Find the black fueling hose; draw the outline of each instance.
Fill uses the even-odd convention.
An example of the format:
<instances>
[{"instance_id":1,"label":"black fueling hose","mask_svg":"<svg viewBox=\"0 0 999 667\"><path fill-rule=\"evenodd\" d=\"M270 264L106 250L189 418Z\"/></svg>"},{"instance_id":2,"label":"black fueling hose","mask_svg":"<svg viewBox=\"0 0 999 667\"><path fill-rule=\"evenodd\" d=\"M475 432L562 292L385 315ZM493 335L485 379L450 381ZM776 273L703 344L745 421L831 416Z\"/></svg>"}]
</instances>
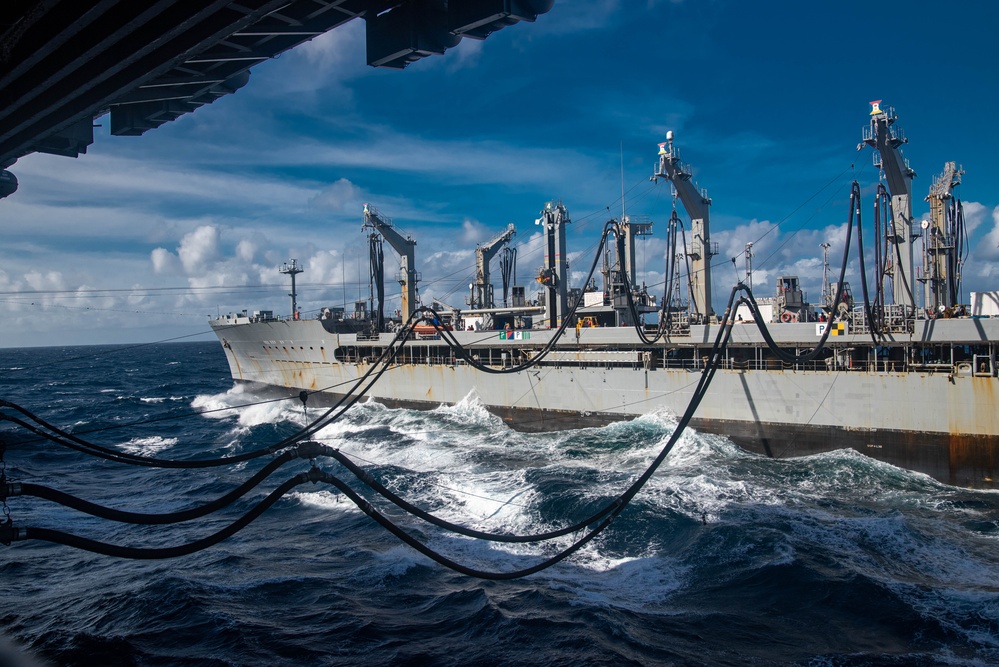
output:
<instances>
[{"instance_id":1,"label":"black fueling hose","mask_svg":"<svg viewBox=\"0 0 999 667\"><path fill-rule=\"evenodd\" d=\"M259 485L276 470L286 463L296 458L314 459L318 453L313 443L305 443L297 449L285 451L237 488L209 503L190 509L163 514L138 513L118 510L93 503L50 487L29 483L7 483L5 488L0 488L0 501L15 496L30 496L48 500L93 516L119 522L143 525L163 525L188 521L206 516L231 504Z\"/></svg>"},{"instance_id":2,"label":"black fueling hose","mask_svg":"<svg viewBox=\"0 0 999 667\"><path fill-rule=\"evenodd\" d=\"M750 304L769 347L789 362L812 360L822 349L831 328L827 328L815 349L804 355L789 355L778 348L764 325L750 288L740 283L732 289L706 364L687 407L660 453L639 477L619 496L584 520L562 529L534 535L500 535L469 529L438 518L418 508L382 486L340 452L319 443L301 441L337 418L362 397L393 363L419 321L429 320L440 334L466 362L484 372L501 373L522 371L535 365L554 347L578 306L578 299L549 343L532 359L516 368L496 369L477 363L450 332L440 326L436 312L426 308L417 309L368 370L335 405L310 424L272 447L212 461L166 461L122 453L89 443L48 424L16 405L3 401L0 406L16 409L59 436L47 436L82 451L122 462L169 467L206 467L247 460L276 452L300 441L300 447L283 453L231 493L200 507L162 515L141 514L104 508L49 488L31 484L6 484L2 487L4 501L8 495L31 495L61 503L106 519L151 525L171 523L199 518L226 506L254 488L286 462L296 457L311 458L330 455L361 481L411 515L453 532L475 538L504 542L537 542L562 537L599 523L571 545L532 567L510 572L488 572L459 564L431 549L377 511L342 480L315 467L284 482L233 523L210 536L186 544L167 548L143 548L118 546L56 530L44 528L14 528L10 520L0 524L0 543L37 539L107 555L139 559L159 559L187 555L212 546L240 531L294 487L309 482L330 484L342 492L366 514L410 546L439 563L458 572L485 579L508 580L539 572L567 558L603 531L617 517L657 471L684 432L711 384L731 337L733 310L737 293L745 292L738 302ZM841 298L855 209L859 220L859 186L855 181L851 199L851 215L836 301ZM587 282L594 272L612 223L606 225ZM41 434L40 430L18 419L3 414L6 419ZM625 277L629 303L633 313L636 309Z\"/></svg>"},{"instance_id":3,"label":"black fueling hose","mask_svg":"<svg viewBox=\"0 0 999 667\"><path fill-rule=\"evenodd\" d=\"M458 355L467 364L480 371L491 374L507 374L520 372L530 369L539 363L554 349L555 345L564 334L579 305L579 300L576 300L563 318L562 322L550 339L538 352L527 361L519 365L506 368L495 368L481 363L473 358L472 354L457 340L453 333L441 325L439 315L429 307L421 309L430 314L422 319L432 324L438 333ZM586 285L594 273L607 237L614 224L612 220L606 224L590 270L584 282Z\"/></svg>"},{"instance_id":4,"label":"black fueling hose","mask_svg":"<svg viewBox=\"0 0 999 667\"><path fill-rule=\"evenodd\" d=\"M721 360L721 355L730 338L731 328L730 316L735 295L742 287L736 286L730 295L723 325L716 336L709 360L685 412L668 441L651 465L624 493L585 522L579 522L569 530L555 531L548 539L577 531L597 520L599 524L573 543L548 559L528 568L509 572L491 572L465 566L428 547L384 516L340 479L315 467L284 482L245 514L225 528L209 536L186 544L163 548L144 548L119 546L53 529L29 527L14 528L10 521L0 524L0 543L6 544L33 539L55 543L105 555L133 559L160 559L184 556L210 547L235 534L258 517L291 489L308 482L331 484L342 492L366 514L406 544L440 564L462 574L490 580L509 580L534 574L555 565L577 551L608 527L645 485L665 459L684 431L706 392ZM365 473L357 477L366 483L370 477ZM317 447L317 451L308 450L307 454L326 453ZM536 538L501 541L540 541ZM341 456L334 457L343 464L345 457ZM347 470L355 468L352 463Z\"/></svg>"},{"instance_id":5,"label":"black fueling hose","mask_svg":"<svg viewBox=\"0 0 999 667\"><path fill-rule=\"evenodd\" d=\"M8 544L12 542L33 539L55 543L95 553L122 558L143 560L173 558L192 554L215 545L237 533L258 517L291 489L304 483L319 481L318 470L314 469L300 474L288 480L278 487L240 518L221 530L200 540L173 547L159 548L143 548L114 545L54 529L30 527L15 528L8 523L0 525L0 543Z\"/></svg>"},{"instance_id":6,"label":"black fueling hose","mask_svg":"<svg viewBox=\"0 0 999 667\"><path fill-rule=\"evenodd\" d=\"M0 412L0 420L10 421L43 438L78 451L116 462L159 468L196 469L225 466L244 462L272 454L298 443L333 422L363 397L375 380L382 375L396 357L400 348L394 348L396 342L405 340L415 323L416 315L415 311L407 324L388 345L372 365L335 404L313 421L295 433L270 446L237 455L205 460L170 460L131 454L101 446L78 437L50 423L19 405L0 399L0 408L7 408L17 411L53 433L47 433L19 419ZM376 376L359 395L353 395L372 375Z\"/></svg>"},{"instance_id":7,"label":"black fueling hose","mask_svg":"<svg viewBox=\"0 0 999 667\"><path fill-rule=\"evenodd\" d=\"M832 329L831 325L826 327L813 349L801 355L791 354L782 349L777 345L763 321L763 317L750 289L743 286L746 293L746 302L753 314L754 319L770 351L781 360L788 364L804 363L815 360L822 352ZM842 263L841 264L836 294L833 303L838 304L842 297L844 280L848 262L855 214L859 217L860 205L859 201L860 189L858 182L854 180L851 191L850 211Z\"/></svg>"}]
</instances>

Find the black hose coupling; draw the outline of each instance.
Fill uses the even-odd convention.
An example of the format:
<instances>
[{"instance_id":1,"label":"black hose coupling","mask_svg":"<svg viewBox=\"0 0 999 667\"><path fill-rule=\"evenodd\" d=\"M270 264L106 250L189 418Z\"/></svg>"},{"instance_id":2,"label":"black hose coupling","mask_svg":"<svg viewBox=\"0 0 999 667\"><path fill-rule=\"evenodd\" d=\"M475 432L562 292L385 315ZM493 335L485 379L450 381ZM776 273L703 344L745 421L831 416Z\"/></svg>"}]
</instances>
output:
<instances>
[{"instance_id":1,"label":"black hose coupling","mask_svg":"<svg viewBox=\"0 0 999 667\"><path fill-rule=\"evenodd\" d=\"M318 468L313 466L310 470L302 474L306 479L314 484L318 483L320 481L325 481L329 478L326 472Z\"/></svg>"},{"instance_id":2,"label":"black hose coupling","mask_svg":"<svg viewBox=\"0 0 999 667\"><path fill-rule=\"evenodd\" d=\"M296 455L300 458L310 460L323 456L329 455L332 450L327 445L314 441L304 441L295 448Z\"/></svg>"},{"instance_id":3,"label":"black hose coupling","mask_svg":"<svg viewBox=\"0 0 999 667\"><path fill-rule=\"evenodd\" d=\"M8 482L0 475L0 501L6 501L8 498L22 495L22 484L19 482Z\"/></svg>"},{"instance_id":4,"label":"black hose coupling","mask_svg":"<svg viewBox=\"0 0 999 667\"><path fill-rule=\"evenodd\" d=\"M28 539L26 528L14 528L12 519L8 518L6 521L0 522L0 543L7 547L13 542L20 541Z\"/></svg>"}]
</instances>

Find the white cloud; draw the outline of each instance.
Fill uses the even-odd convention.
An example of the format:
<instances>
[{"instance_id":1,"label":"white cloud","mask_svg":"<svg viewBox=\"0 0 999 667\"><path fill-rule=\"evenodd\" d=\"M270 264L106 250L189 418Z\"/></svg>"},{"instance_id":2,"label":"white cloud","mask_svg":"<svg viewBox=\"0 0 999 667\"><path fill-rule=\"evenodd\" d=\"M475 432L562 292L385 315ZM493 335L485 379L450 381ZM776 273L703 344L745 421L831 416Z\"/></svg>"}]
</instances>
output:
<instances>
[{"instance_id":1,"label":"white cloud","mask_svg":"<svg viewBox=\"0 0 999 667\"><path fill-rule=\"evenodd\" d=\"M980 275L993 276L999 275L999 271L995 270L994 263L999 261L999 205L991 210L992 229L982 237L974 251L971 261L979 265ZM995 289L996 285L988 288Z\"/></svg>"},{"instance_id":2,"label":"white cloud","mask_svg":"<svg viewBox=\"0 0 999 667\"><path fill-rule=\"evenodd\" d=\"M463 69L475 67L481 58L485 41L465 38L455 47L447 50L444 60L446 65L447 71L454 72Z\"/></svg>"},{"instance_id":3,"label":"white cloud","mask_svg":"<svg viewBox=\"0 0 999 667\"><path fill-rule=\"evenodd\" d=\"M317 208L335 211L340 213L349 212L359 215L363 204L363 195L360 189L346 178L340 178L317 194L310 200L310 204Z\"/></svg>"},{"instance_id":4,"label":"white cloud","mask_svg":"<svg viewBox=\"0 0 999 667\"><path fill-rule=\"evenodd\" d=\"M66 283L61 273L57 271L48 271L44 273L36 270L28 271L24 276L29 288L36 291L67 291Z\"/></svg>"},{"instance_id":5,"label":"white cloud","mask_svg":"<svg viewBox=\"0 0 999 667\"><path fill-rule=\"evenodd\" d=\"M160 275L167 275L177 273L179 266L177 257L164 248L158 247L151 252L151 258L154 273Z\"/></svg>"},{"instance_id":6,"label":"white cloud","mask_svg":"<svg viewBox=\"0 0 999 667\"><path fill-rule=\"evenodd\" d=\"M326 107L329 99L339 108L350 108L355 104L354 93L347 84L352 80L370 73L366 60L365 21L352 19L346 24L316 37L300 46L254 68L250 84L238 94L243 96L241 102L251 100L271 105L275 96L293 97L300 110L315 110L321 106Z\"/></svg>"},{"instance_id":7,"label":"white cloud","mask_svg":"<svg viewBox=\"0 0 999 667\"><path fill-rule=\"evenodd\" d=\"M201 273L208 269L208 265L218 257L221 233L218 227L211 225L199 226L195 231L184 235L177 252L185 271L189 274Z\"/></svg>"},{"instance_id":8,"label":"white cloud","mask_svg":"<svg viewBox=\"0 0 999 667\"><path fill-rule=\"evenodd\" d=\"M11 293L31 289L27 276L45 290L67 290L34 303L61 305L67 318L5 319L6 329L34 344L34 334L55 322L65 331L97 332L95 311L70 311L69 307L104 304L109 308L143 305L165 311L192 304L286 309L287 280L275 268L294 256L305 263L303 299L337 299L367 295L367 251L360 227L361 205L368 200L414 233L424 295L464 295L476 247L514 221L518 226L520 284L529 285L543 254L532 221L545 198L564 197L576 219L569 233L574 280L589 268L605 204L619 210L618 146L623 144L627 172L640 171L643 182L662 131L677 130L685 159L704 172L695 178L715 195L713 237L723 253L714 282L716 294L724 294L745 265L741 254L747 241L755 241L754 281L760 294L771 292L777 274L799 274L815 301L821 273L821 241L833 241L829 263L838 268L845 229L841 224L795 234L772 223L790 209L788 194L817 173L835 174L853 160L854 121L847 119L831 138L829 118L816 117L816 141L803 150L797 126L787 126L772 100L736 94L740 81L770 74L725 57L721 71L711 59L712 39L688 39L676 30L674 0L629 0L561 0L534 25L513 26L482 42L466 39L442 58L430 57L402 74L365 65L363 21L353 21L255 68L247 88L139 138L100 137L91 153L76 161L36 153L17 162L20 192L0 203L5 242L0 245L0 289ZM999 235L994 202L964 204L973 250L966 272L967 285L992 283ZM671 31L684 45L671 53L680 64L664 79L661 58L634 62L632 45L653 44ZM665 243L657 237L642 243L641 276L651 284L662 279ZM135 286L135 293L106 302L76 291L81 285ZM30 318L32 298L5 294L0 309ZM627 199L636 213L670 197L660 183L658 194ZM125 313L100 314L114 335L135 323ZM273 289L184 291L185 287L272 285ZM642 167L630 166L629 141L640 146ZM902 117L916 138L918 107ZM141 297L141 285L180 288ZM694 99L689 83L715 81ZM842 219L825 211L806 227ZM386 248L386 272L398 268L397 258ZM702 12L711 21L721 19L716 9ZM732 113L733 98L745 113ZM621 80L622 66L634 74Z\"/></svg>"},{"instance_id":9,"label":"white cloud","mask_svg":"<svg viewBox=\"0 0 999 667\"><path fill-rule=\"evenodd\" d=\"M480 244L488 240L487 236L489 233L485 225L478 221L470 218L465 218L462 223L461 242L465 246Z\"/></svg>"},{"instance_id":10,"label":"white cloud","mask_svg":"<svg viewBox=\"0 0 999 667\"><path fill-rule=\"evenodd\" d=\"M355 20L334 30L326 32L303 44L289 54L288 57L302 57L311 67L311 75L321 81L334 72L341 72L359 64L356 55L364 53L365 39L365 23L361 20Z\"/></svg>"},{"instance_id":11,"label":"white cloud","mask_svg":"<svg viewBox=\"0 0 999 667\"><path fill-rule=\"evenodd\" d=\"M251 264L257 252L257 247L253 242L247 239L243 239L236 245L236 256L240 261Z\"/></svg>"},{"instance_id":12,"label":"white cloud","mask_svg":"<svg viewBox=\"0 0 999 667\"><path fill-rule=\"evenodd\" d=\"M984 205L977 202L962 202L964 213L966 230L969 235L973 234L977 229L989 216L989 209Z\"/></svg>"}]
</instances>

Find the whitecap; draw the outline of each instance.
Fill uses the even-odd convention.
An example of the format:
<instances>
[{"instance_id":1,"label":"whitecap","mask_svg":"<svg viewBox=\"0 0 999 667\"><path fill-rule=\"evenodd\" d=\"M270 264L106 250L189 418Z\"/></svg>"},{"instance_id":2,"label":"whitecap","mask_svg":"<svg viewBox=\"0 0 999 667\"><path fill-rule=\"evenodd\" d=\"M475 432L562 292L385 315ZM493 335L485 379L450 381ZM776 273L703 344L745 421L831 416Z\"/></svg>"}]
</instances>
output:
<instances>
[{"instance_id":1,"label":"whitecap","mask_svg":"<svg viewBox=\"0 0 999 667\"><path fill-rule=\"evenodd\" d=\"M307 506L327 510L335 510L341 512L360 513L361 511L355 504L347 499L342 495L335 491L321 490L304 492L297 491L289 493L287 497L298 501Z\"/></svg>"},{"instance_id":2,"label":"whitecap","mask_svg":"<svg viewBox=\"0 0 999 667\"><path fill-rule=\"evenodd\" d=\"M257 398L250 392L246 391L243 385L236 385L225 392L217 394L199 395L192 399L191 406L207 418L218 419L228 419L236 417L239 426L245 428L265 424L271 424L283 421L304 422L301 410L293 410L291 400L272 400Z\"/></svg>"},{"instance_id":3,"label":"whitecap","mask_svg":"<svg viewBox=\"0 0 999 667\"><path fill-rule=\"evenodd\" d=\"M120 445L120 449L130 454L143 455L148 455L155 454L177 444L178 438L166 438L159 436L149 436L151 437L134 438Z\"/></svg>"},{"instance_id":4,"label":"whitecap","mask_svg":"<svg viewBox=\"0 0 999 667\"><path fill-rule=\"evenodd\" d=\"M503 424L502 419L488 411L481 401L476 391L474 389L454 405L443 404L430 412L435 416L443 419L452 425L475 426L494 426Z\"/></svg>"}]
</instances>

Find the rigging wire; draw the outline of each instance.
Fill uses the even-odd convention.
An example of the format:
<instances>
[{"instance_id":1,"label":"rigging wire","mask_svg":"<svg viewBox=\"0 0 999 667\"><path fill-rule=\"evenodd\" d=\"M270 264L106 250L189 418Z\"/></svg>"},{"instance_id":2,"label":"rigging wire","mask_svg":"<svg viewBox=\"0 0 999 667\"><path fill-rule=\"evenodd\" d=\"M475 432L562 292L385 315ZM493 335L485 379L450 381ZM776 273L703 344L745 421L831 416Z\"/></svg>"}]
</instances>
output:
<instances>
[{"instance_id":1,"label":"rigging wire","mask_svg":"<svg viewBox=\"0 0 999 667\"><path fill-rule=\"evenodd\" d=\"M456 563L430 550L380 515L335 478L323 476L322 481L334 484L353 500L370 516L406 542L438 562L461 572L484 578L513 578L526 575L551 566L568 556L601 532L650 478L684 430L709 385L731 331L731 323L720 329L712 351L711 364L706 366L695 394L669 441L652 465L619 499L585 521L565 529L541 535L539 539L550 539L577 531L596 520L605 517L599 526L556 556L534 567L511 573L492 573L471 569ZM142 549L115 546L48 529L14 529L9 520L2 528L4 532L0 537L4 543L26 539L41 539L96 552L132 558L158 558L178 556L213 545L246 525L291 488L307 481L318 481L314 470L288 481L240 519L216 534L189 544L165 549ZM503 541L538 541L538 536L522 538L490 535L438 520L427 513L419 511L415 515L453 531L464 531L467 535ZM240 488L248 490L281 464L274 462ZM28 485L28 491L52 499L66 500L66 496L43 490L39 485ZM133 514L108 512L108 516L143 521L167 521ZM207 507L175 514L170 519L185 520L211 508ZM355 467L358 478L372 486L370 476ZM321 450L308 450L302 455L311 457L318 453L328 453ZM4 499L14 491L12 486L4 485ZM352 463L342 456L337 459L349 469ZM730 296L726 319L737 290L737 286ZM93 510L93 504L76 503L77 507ZM412 513L419 509L406 503L403 507ZM26 486L17 484L17 493L23 494ZM225 499L234 499L239 496L234 490ZM372 488L388 491L375 483ZM391 493L390 499L402 500ZM281 462L291 459L291 452ZM209 506L220 504L221 500Z\"/></svg>"},{"instance_id":2,"label":"rigging wire","mask_svg":"<svg viewBox=\"0 0 999 667\"><path fill-rule=\"evenodd\" d=\"M240 518L221 530L207 537L182 545L164 548L123 547L48 528L20 527L14 528L9 520L0 526L0 543L6 544L31 539L47 541L101 554L136 559L159 559L183 556L209 547L233 535L255 519L291 489L302 484L322 482L335 486L370 517L404 542L440 564L460 573L489 580L507 580L527 576L551 567L577 551L608 527L651 478L681 436L709 387L730 338L732 325L730 317L735 296L744 286L738 285L732 290L725 313L724 324L720 328L698 385L678 425L654 461L625 492L587 520L566 529L542 535L546 540L581 530L585 526L599 520L599 524L573 543L546 560L531 567L509 572L492 572L469 567L452 560L427 546L389 520L338 478L315 467L286 481ZM471 536L498 541L540 541L535 538L497 539L496 535L471 531ZM435 524L455 532L468 529L433 518ZM358 469L360 481L373 480L363 471ZM433 515L420 512L426 516L415 515L428 520ZM350 463L344 456L337 461ZM4 501L8 492L5 484Z\"/></svg>"},{"instance_id":3,"label":"rigging wire","mask_svg":"<svg viewBox=\"0 0 999 667\"><path fill-rule=\"evenodd\" d=\"M197 461L172 461L118 452L84 440L45 421L21 407L0 398L0 407L7 407L18 411L58 436L53 441L80 451L88 450L104 458L120 462L131 462L152 467L198 468L218 466L241 462L269 454L296 443L313 434L333 421L355 403L365 392L348 402L353 393L371 376L376 375L372 383L384 373L402 349L416 325L423 321L427 321L434 325L441 334L462 356L467 363L485 372L500 373L510 373L528 369L540 362L551 350L563 334L578 305L576 300L555 334L542 351L522 365L505 369L497 369L480 364L454 337L452 333L441 327L438 313L428 308L417 308L410 316L409 321L383 349L380 356L342 398L311 424L304 427L294 434L271 446L231 457ZM0 412L0 420L6 419L40 436L54 439L40 430L16 418ZM601 254L597 252L586 281L592 277ZM611 223L607 223L599 245L602 250Z\"/></svg>"},{"instance_id":4,"label":"rigging wire","mask_svg":"<svg viewBox=\"0 0 999 667\"><path fill-rule=\"evenodd\" d=\"M398 497L332 447L302 440L339 417L370 389L395 360L418 323L428 320L459 356L484 372L519 372L538 364L564 332L580 301L576 300L559 328L541 352L518 367L497 369L479 364L448 330L441 326L436 312L428 308L417 309L368 370L332 408L295 434L270 447L236 456L204 461L170 461L122 453L90 443L53 426L6 400L0 406L15 409L58 436L45 436L89 454L121 462L162 467L208 467L257 458L301 442L299 449L283 453L237 489L202 507L163 515L150 515L106 509L40 485L3 483L3 500L12 495L34 495L58 502L68 502L81 511L100 512L99 516L132 522L170 523L204 516L235 501L288 461L297 457L314 459L320 455L332 456L360 481L413 516L455 533L491 541L530 542L560 538L600 520L599 524L569 546L537 565L512 572L488 572L464 566L433 550L390 521L340 479L315 467L284 482L243 516L211 536L175 547L150 549L117 546L46 528L14 528L10 519L0 526L0 543L32 539L40 539L95 552L130 558L169 558L188 554L211 546L241 530L294 487L310 482L332 484L379 524L424 555L458 572L486 579L510 579L530 575L560 562L597 536L618 516L654 474L680 437L710 386L731 336L736 295L745 291L738 304L747 303L757 316L759 311L750 289L740 282L732 290L707 362L681 420L654 461L623 494L584 521L559 530L532 536L497 535L469 529L438 518ZM827 328L814 349L802 355L789 355L777 347L759 316L756 322L772 352L795 362L811 360L822 350L831 327ZM851 197L851 214L835 303L841 299L843 277L848 259L854 212L860 228L859 185L854 181ZM592 277L608 234L614 230L612 221L606 224L587 282ZM7 414L3 417L42 436L42 430ZM626 273L624 279L630 309L636 311ZM635 326L643 341L647 340L636 315ZM863 238L858 230L863 275ZM865 305L870 308L865 276L864 283ZM618 233L619 252L624 239Z\"/></svg>"},{"instance_id":5,"label":"rigging wire","mask_svg":"<svg viewBox=\"0 0 999 667\"><path fill-rule=\"evenodd\" d=\"M792 217L820 194L835 183L848 172L853 170L855 165L851 163L839 173L774 224L767 230L753 241L754 246ZM802 229L805 223L812 219L814 214L805 220L767 256L757 262L759 266L763 266ZM715 268L728 262L731 258L727 258L711 266ZM733 257L737 260L745 254L744 248ZM836 195L835 191L825 203L827 204Z\"/></svg>"},{"instance_id":6,"label":"rigging wire","mask_svg":"<svg viewBox=\"0 0 999 667\"><path fill-rule=\"evenodd\" d=\"M110 449L85 440L51 424L22 407L0 398L0 406L15 410L57 435L47 434L21 420L0 412L0 420L8 420L56 443L110 460L150 467L179 468L202 468L223 466L242 462L268 455L295 444L310 436L336 419L357 402L394 359L401 347L395 348L396 343L407 338L417 319L418 311L414 311L409 324L398 332L392 341L385 347L377 360L339 400L316 420L275 444L238 455L205 460L169 460L130 454ZM373 376L369 384L359 395L353 396L363 383L368 381ZM389 363L381 363L387 359Z\"/></svg>"}]
</instances>

